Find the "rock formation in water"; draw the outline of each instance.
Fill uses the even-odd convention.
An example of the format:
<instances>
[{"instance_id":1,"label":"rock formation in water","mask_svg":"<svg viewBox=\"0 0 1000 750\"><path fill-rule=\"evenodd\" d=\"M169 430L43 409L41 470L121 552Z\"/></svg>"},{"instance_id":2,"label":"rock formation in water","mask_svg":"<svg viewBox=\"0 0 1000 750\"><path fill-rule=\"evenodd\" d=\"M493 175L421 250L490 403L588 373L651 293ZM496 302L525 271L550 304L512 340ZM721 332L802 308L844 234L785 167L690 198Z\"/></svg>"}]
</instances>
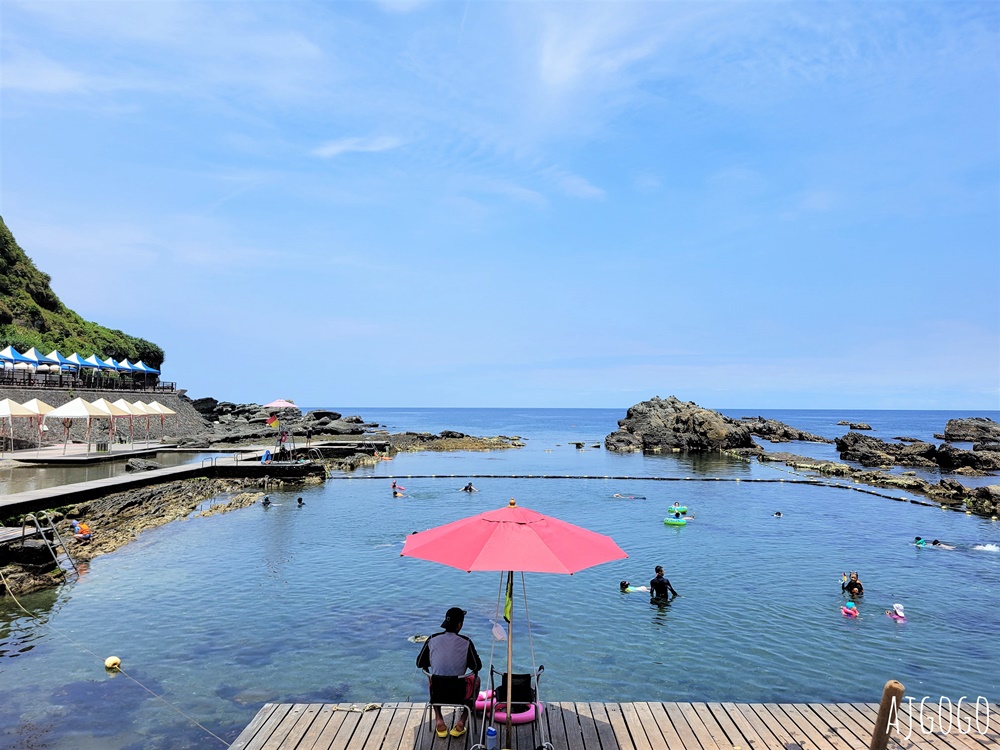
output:
<instances>
[{"instance_id":1,"label":"rock formation in water","mask_svg":"<svg viewBox=\"0 0 1000 750\"><path fill-rule=\"evenodd\" d=\"M874 437L860 434L856 432L849 432L842 437L836 439L835 444L842 460L854 461L864 466L888 466L897 465L923 467L937 467L936 457L937 449L935 445L923 442L902 443L890 443Z\"/></svg>"},{"instance_id":2,"label":"rock formation in water","mask_svg":"<svg viewBox=\"0 0 1000 750\"><path fill-rule=\"evenodd\" d=\"M748 448L760 449L753 441L750 430L743 422L725 416L715 411L703 408L692 402L683 402L671 395L667 400L656 397L630 407L625 418L618 421L619 429L605 437L605 448L616 452L649 451L699 451Z\"/></svg>"},{"instance_id":3,"label":"rock formation in water","mask_svg":"<svg viewBox=\"0 0 1000 750\"><path fill-rule=\"evenodd\" d=\"M943 436L934 435L950 442L1000 442L1000 424L987 417L973 417L969 418L953 419L947 422Z\"/></svg>"},{"instance_id":4,"label":"rock formation in water","mask_svg":"<svg viewBox=\"0 0 1000 750\"><path fill-rule=\"evenodd\" d=\"M774 443L796 441L801 441L827 443L832 443L833 440L809 433L798 429L779 421L765 418L761 416L753 417L743 416L740 421L750 430L752 435L766 439L770 442Z\"/></svg>"}]
</instances>

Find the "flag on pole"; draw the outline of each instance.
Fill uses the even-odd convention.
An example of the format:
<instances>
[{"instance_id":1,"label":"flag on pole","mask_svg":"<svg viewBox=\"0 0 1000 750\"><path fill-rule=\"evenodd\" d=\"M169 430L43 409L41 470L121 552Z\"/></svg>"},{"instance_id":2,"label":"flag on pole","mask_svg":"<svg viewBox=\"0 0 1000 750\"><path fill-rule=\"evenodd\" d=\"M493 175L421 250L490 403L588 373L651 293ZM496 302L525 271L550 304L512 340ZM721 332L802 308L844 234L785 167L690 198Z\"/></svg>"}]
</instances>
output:
<instances>
[{"instance_id":1,"label":"flag on pole","mask_svg":"<svg viewBox=\"0 0 1000 750\"><path fill-rule=\"evenodd\" d=\"M504 609L504 619L507 623L511 623L513 587L513 572L508 570L508 576L506 590L506 597Z\"/></svg>"},{"instance_id":2,"label":"flag on pole","mask_svg":"<svg viewBox=\"0 0 1000 750\"><path fill-rule=\"evenodd\" d=\"M266 421L266 423L269 427L276 428L279 426L279 420L277 415L271 414Z\"/></svg>"}]
</instances>

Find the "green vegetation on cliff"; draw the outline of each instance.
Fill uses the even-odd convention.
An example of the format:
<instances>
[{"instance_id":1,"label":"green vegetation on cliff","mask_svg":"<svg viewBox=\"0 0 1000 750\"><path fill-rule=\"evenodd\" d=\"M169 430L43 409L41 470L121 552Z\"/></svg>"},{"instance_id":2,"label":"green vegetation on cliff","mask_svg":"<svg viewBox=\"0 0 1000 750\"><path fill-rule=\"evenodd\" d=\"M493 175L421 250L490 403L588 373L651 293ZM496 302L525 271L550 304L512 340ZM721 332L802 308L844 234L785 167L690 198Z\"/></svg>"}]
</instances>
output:
<instances>
[{"instance_id":1,"label":"green vegetation on cliff","mask_svg":"<svg viewBox=\"0 0 1000 750\"><path fill-rule=\"evenodd\" d=\"M148 341L85 320L64 305L50 287L50 276L40 271L17 243L0 216L0 349L10 345L21 352L33 346L44 353L57 349L65 355L77 352L85 356L96 354L113 357L116 361L127 358L133 361L141 360L159 370L165 355L160 347Z\"/></svg>"}]
</instances>

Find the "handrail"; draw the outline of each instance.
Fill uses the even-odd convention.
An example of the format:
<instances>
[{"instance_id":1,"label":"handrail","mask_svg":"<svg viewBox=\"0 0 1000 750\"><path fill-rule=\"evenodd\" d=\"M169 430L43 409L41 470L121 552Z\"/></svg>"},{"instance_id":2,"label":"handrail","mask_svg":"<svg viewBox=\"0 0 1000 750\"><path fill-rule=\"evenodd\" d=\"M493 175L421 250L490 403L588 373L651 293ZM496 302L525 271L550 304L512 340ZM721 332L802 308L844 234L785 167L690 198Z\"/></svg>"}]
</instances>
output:
<instances>
[{"instance_id":1,"label":"handrail","mask_svg":"<svg viewBox=\"0 0 1000 750\"><path fill-rule=\"evenodd\" d=\"M209 457L201 460L201 467L204 468L206 461L210 462L210 466L214 468L216 465L216 457Z\"/></svg>"},{"instance_id":2,"label":"handrail","mask_svg":"<svg viewBox=\"0 0 1000 750\"><path fill-rule=\"evenodd\" d=\"M22 545L26 538L25 529L29 522L33 523L39 535L46 545L50 552L57 567L59 566L59 561L58 556L53 545L45 535L40 519L33 513L29 513L22 518ZM38 513L47 524L47 528L54 536L57 543L56 546L61 546L66 553L66 556L75 571L79 576L79 569L69 552L49 514L46 510Z\"/></svg>"}]
</instances>

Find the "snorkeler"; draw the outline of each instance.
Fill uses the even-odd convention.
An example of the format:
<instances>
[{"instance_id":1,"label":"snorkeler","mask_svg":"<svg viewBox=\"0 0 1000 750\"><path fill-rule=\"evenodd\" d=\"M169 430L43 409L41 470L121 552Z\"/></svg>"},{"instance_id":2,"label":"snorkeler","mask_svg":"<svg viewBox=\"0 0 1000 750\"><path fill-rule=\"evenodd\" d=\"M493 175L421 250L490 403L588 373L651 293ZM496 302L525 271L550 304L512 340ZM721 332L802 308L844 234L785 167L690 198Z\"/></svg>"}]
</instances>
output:
<instances>
[{"instance_id":1,"label":"snorkeler","mask_svg":"<svg viewBox=\"0 0 1000 750\"><path fill-rule=\"evenodd\" d=\"M773 517L777 518L781 518L784 516L783 515L780 511L776 511L773 515Z\"/></svg>"},{"instance_id":2,"label":"snorkeler","mask_svg":"<svg viewBox=\"0 0 1000 750\"><path fill-rule=\"evenodd\" d=\"M643 592L649 592L649 587L645 586L634 586L630 584L627 580L620 581L620 590L622 593Z\"/></svg>"},{"instance_id":3,"label":"snorkeler","mask_svg":"<svg viewBox=\"0 0 1000 750\"><path fill-rule=\"evenodd\" d=\"M612 495L613 498L624 499L643 499L641 500L648 499L644 496L640 496L636 495L616 493Z\"/></svg>"},{"instance_id":4,"label":"snorkeler","mask_svg":"<svg viewBox=\"0 0 1000 750\"><path fill-rule=\"evenodd\" d=\"M945 543L935 539L932 542L932 546L942 549L949 550L953 550L957 548L952 545Z\"/></svg>"},{"instance_id":5,"label":"snorkeler","mask_svg":"<svg viewBox=\"0 0 1000 750\"><path fill-rule=\"evenodd\" d=\"M849 578L846 573L842 573L842 592L846 592L851 596L860 596L864 594L864 588L859 579L857 572L851 572Z\"/></svg>"}]
</instances>

